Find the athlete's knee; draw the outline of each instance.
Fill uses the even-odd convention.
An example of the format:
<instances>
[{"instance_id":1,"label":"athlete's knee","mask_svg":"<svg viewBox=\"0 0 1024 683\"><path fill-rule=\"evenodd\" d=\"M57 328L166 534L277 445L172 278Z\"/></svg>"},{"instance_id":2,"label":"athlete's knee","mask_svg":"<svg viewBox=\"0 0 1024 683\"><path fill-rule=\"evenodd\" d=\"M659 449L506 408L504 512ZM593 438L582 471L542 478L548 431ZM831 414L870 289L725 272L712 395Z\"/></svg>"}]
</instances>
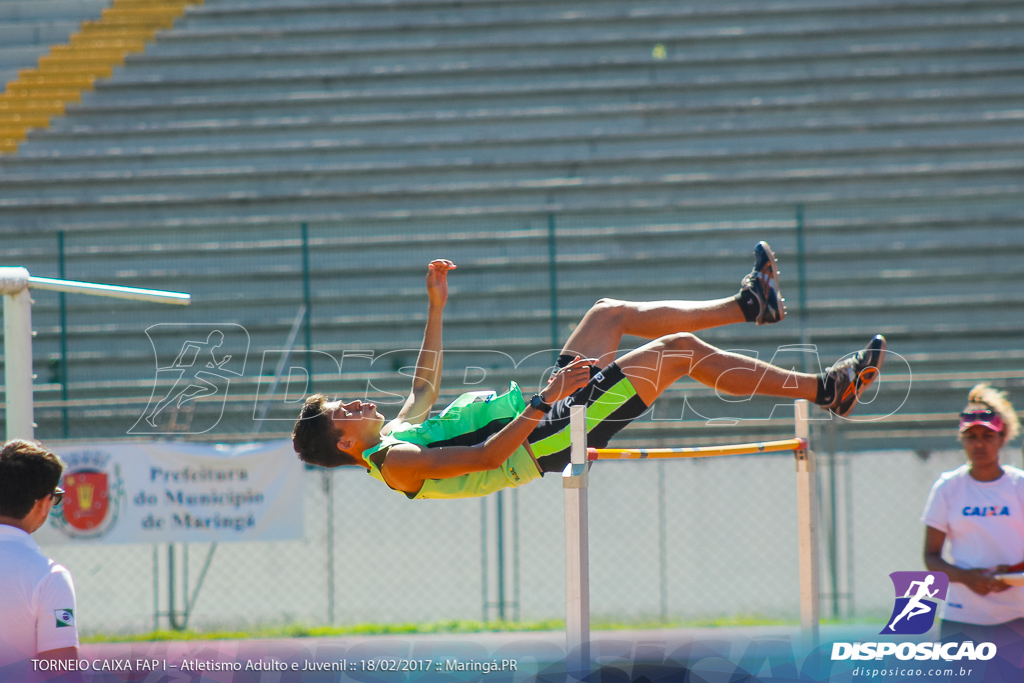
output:
<instances>
[{"instance_id":1,"label":"athlete's knee","mask_svg":"<svg viewBox=\"0 0 1024 683\"><path fill-rule=\"evenodd\" d=\"M660 337L657 341L666 351L685 352L692 352L698 348L702 343L694 334L687 332L678 332Z\"/></svg>"},{"instance_id":2,"label":"athlete's knee","mask_svg":"<svg viewBox=\"0 0 1024 683\"><path fill-rule=\"evenodd\" d=\"M589 311L604 315L620 315L625 309L629 302L611 298L603 297L596 302Z\"/></svg>"},{"instance_id":3,"label":"athlete's knee","mask_svg":"<svg viewBox=\"0 0 1024 683\"><path fill-rule=\"evenodd\" d=\"M681 332L659 337L654 343L662 356L660 364L662 368L670 370L678 374L688 374L698 356L698 350L703 343L691 333Z\"/></svg>"},{"instance_id":4,"label":"athlete's knee","mask_svg":"<svg viewBox=\"0 0 1024 683\"><path fill-rule=\"evenodd\" d=\"M599 320L602 325L621 325L622 321L628 310L628 306L627 302L610 298L600 298L588 311L586 318Z\"/></svg>"}]
</instances>

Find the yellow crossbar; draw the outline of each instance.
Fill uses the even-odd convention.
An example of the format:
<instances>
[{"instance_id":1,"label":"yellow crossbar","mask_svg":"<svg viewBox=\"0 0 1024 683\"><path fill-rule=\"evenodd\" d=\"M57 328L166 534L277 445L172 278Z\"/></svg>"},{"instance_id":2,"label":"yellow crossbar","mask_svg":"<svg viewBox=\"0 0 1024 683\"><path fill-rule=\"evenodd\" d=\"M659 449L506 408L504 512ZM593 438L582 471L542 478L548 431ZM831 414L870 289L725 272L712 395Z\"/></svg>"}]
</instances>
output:
<instances>
[{"instance_id":1,"label":"yellow crossbar","mask_svg":"<svg viewBox=\"0 0 1024 683\"><path fill-rule=\"evenodd\" d=\"M795 439L717 446L673 448L638 449L602 449L588 448L588 460L666 458L690 458L753 454L802 450L807 450L807 440Z\"/></svg>"}]
</instances>

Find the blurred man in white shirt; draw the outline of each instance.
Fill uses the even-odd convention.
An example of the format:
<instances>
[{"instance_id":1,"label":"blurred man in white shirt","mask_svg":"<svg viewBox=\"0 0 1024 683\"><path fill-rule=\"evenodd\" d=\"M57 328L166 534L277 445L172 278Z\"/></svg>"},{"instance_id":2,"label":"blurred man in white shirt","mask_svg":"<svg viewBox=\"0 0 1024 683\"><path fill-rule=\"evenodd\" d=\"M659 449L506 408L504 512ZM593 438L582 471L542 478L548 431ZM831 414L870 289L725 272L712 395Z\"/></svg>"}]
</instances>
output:
<instances>
[{"instance_id":1,"label":"blurred man in white shirt","mask_svg":"<svg viewBox=\"0 0 1024 683\"><path fill-rule=\"evenodd\" d=\"M59 487L64 465L56 455L38 443L24 440L11 440L0 451L0 679L23 669L32 659L77 660L79 645L74 587L68 570L46 557L30 534L42 527L54 506L60 504L64 493Z\"/></svg>"}]
</instances>

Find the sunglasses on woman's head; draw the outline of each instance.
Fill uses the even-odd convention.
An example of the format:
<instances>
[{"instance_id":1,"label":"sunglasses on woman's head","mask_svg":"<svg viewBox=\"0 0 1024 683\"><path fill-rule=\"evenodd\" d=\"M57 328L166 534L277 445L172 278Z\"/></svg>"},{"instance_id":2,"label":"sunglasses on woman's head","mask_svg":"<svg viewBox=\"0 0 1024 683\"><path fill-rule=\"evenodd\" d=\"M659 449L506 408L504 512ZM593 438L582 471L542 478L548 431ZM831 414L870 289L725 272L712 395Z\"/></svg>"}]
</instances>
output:
<instances>
[{"instance_id":1,"label":"sunglasses on woman's head","mask_svg":"<svg viewBox=\"0 0 1024 683\"><path fill-rule=\"evenodd\" d=\"M978 410L965 411L960 414L960 431L962 432L973 426L979 425L984 426L996 432L1001 432L1003 428L1003 421L1000 415L991 409L976 409Z\"/></svg>"}]
</instances>

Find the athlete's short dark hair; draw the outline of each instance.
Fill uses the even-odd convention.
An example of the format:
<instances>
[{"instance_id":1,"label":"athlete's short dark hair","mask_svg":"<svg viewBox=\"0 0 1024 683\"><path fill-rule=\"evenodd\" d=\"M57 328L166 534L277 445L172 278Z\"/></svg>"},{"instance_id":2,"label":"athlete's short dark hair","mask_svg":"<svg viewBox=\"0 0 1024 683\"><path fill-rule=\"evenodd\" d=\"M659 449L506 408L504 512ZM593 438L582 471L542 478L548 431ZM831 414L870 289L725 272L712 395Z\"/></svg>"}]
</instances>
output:
<instances>
[{"instance_id":1,"label":"athlete's short dark hair","mask_svg":"<svg viewBox=\"0 0 1024 683\"><path fill-rule=\"evenodd\" d=\"M294 449L303 462L324 467L332 467L357 464L357 460L352 456L338 449L337 443L341 435L334 426L330 416L325 411L325 404L331 399L323 394L315 394L308 397L305 401L298 419L295 424L292 436Z\"/></svg>"},{"instance_id":2,"label":"athlete's short dark hair","mask_svg":"<svg viewBox=\"0 0 1024 683\"><path fill-rule=\"evenodd\" d=\"M37 442L19 439L6 442L0 452L0 515L20 520L25 518L31 511L37 501L53 493L59 484L63 470L63 464L58 456Z\"/></svg>"}]
</instances>

